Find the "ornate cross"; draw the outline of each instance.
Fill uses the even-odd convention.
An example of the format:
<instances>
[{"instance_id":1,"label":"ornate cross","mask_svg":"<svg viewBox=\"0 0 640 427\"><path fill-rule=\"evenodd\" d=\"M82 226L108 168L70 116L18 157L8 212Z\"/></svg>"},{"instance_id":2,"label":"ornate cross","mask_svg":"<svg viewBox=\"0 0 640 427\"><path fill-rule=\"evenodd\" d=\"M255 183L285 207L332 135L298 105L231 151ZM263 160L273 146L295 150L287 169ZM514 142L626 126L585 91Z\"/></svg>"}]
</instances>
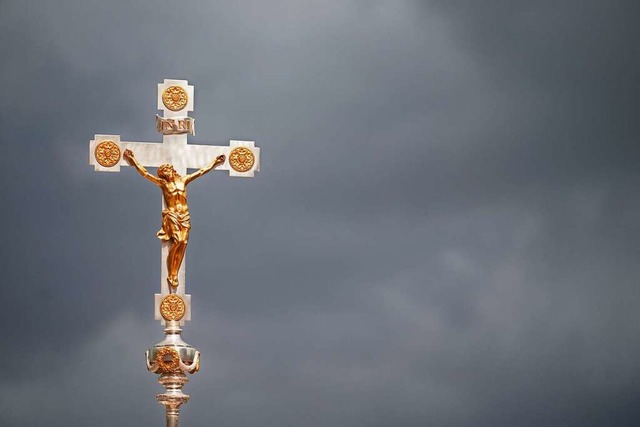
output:
<instances>
[{"instance_id":1,"label":"ornate cross","mask_svg":"<svg viewBox=\"0 0 640 427\"><path fill-rule=\"evenodd\" d=\"M187 115L194 108L194 88L185 80L166 80L158 85L157 108L163 111L163 116L156 116L156 128L163 136L163 143L120 141L120 135L96 135L90 142L90 164L99 172L119 172L121 166L133 165L140 174L160 187L163 193L162 229L157 234L162 241L161 293L155 295L155 318L165 324L165 339L147 352L147 366L149 370L161 374L159 381L167 389L167 393L158 395L158 401L167 408L167 425L177 425L179 408L189 398L180 391L187 379L183 372L193 373L199 369L199 353L180 338L181 327L190 317L190 295L185 294L184 256L190 225L186 196L186 187L188 183L213 169L228 170L231 177L253 177L260 167L260 150L253 141L230 140L230 146L192 145L187 144L187 136L195 134L195 121ZM158 167L158 176L152 175L145 167ZM196 169L194 173L187 175L187 169Z\"/></svg>"},{"instance_id":2,"label":"ornate cross","mask_svg":"<svg viewBox=\"0 0 640 427\"><path fill-rule=\"evenodd\" d=\"M163 111L163 117L156 115L156 128L163 136L163 143L121 141L120 135L96 135L90 142L90 163L98 172L119 172L121 166L129 166L123 156L124 150L131 150L142 167L156 167L169 163L181 175L185 175L188 169L200 169L205 167L220 155L226 156L226 161L215 169L228 171L231 177L254 177L254 172L260 169L260 150L253 141L245 141L231 140L229 146L191 145L187 143L188 134L195 135L195 121L186 115L194 109L194 87L185 80L177 80L165 79L157 88L157 108ZM168 256L171 242L162 241L161 293L156 295L155 316L156 320L163 320L159 308L161 299L173 290L167 285L168 271L166 260ZM183 261L178 274L179 285L175 292L184 296L187 307L186 315L181 324L186 320L190 320L189 295L185 295L185 269ZM163 198L163 210L167 207Z\"/></svg>"}]
</instances>

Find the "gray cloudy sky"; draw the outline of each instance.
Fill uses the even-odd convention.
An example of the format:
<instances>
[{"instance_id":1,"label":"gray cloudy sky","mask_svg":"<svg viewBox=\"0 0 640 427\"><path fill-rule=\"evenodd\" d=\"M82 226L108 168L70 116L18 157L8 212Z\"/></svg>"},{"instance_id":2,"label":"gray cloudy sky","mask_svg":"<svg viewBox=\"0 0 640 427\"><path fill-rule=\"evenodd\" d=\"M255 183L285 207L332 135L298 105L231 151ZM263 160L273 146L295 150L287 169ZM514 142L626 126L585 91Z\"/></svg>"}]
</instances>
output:
<instances>
[{"instance_id":1,"label":"gray cloudy sky","mask_svg":"<svg viewBox=\"0 0 640 427\"><path fill-rule=\"evenodd\" d=\"M1 97L0 101L3 239L2 321L5 326L0 352L0 424L4 426L64 426L163 425L164 413L154 396L163 390L144 366L143 351L161 339L161 326L152 319L153 296L159 285L160 192L128 168L119 174L97 174L88 164L88 142L95 133L121 134L124 140L161 141L154 129L156 85L165 78L187 79L195 85L197 134L190 142L225 144L231 139L255 140L262 149L262 170L254 180L231 179L223 172L213 173L189 187L193 228L187 260L187 285L193 297L193 321L186 326L185 339L203 352L202 369L184 389L193 397L182 411L183 426L421 427L426 426L640 426L640 192L638 3L634 1L253 1L5 1L0 2Z\"/></svg>"}]
</instances>

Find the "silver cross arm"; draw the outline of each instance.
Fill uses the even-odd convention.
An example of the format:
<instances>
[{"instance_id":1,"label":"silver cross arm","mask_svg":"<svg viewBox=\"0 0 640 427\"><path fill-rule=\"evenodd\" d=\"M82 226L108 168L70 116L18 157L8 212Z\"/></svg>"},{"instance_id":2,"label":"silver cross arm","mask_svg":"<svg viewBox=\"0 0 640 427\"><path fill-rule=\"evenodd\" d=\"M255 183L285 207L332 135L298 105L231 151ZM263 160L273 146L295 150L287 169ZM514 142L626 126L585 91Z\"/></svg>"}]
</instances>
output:
<instances>
[{"instance_id":1,"label":"silver cross arm","mask_svg":"<svg viewBox=\"0 0 640 427\"><path fill-rule=\"evenodd\" d=\"M189 169L199 169L209 164L218 156L222 154L228 159L215 169L229 171L229 176L240 177L253 177L255 172L260 170L260 148L255 146L255 142L247 141L231 140L229 146L198 145L182 143L179 139L182 135L164 135L164 143L121 141L119 135L95 135L94 139L90 141L90 156L89 163L94 166L95 171L114 172L119 172L121 166L129 166L122 157L124 150L129 149L133 151L138 161L145 167L157 167L166 163L172 164L178 173L184 174ZM229 156L236 147L246 147L250 149L254 157L253 165L248 171L237 171L230 166ZM119 149L119 160L112 166L104 166L99 163L96 154L96 148L100 143L106 141L113 142Z\"/></svg>"}]
</instances>

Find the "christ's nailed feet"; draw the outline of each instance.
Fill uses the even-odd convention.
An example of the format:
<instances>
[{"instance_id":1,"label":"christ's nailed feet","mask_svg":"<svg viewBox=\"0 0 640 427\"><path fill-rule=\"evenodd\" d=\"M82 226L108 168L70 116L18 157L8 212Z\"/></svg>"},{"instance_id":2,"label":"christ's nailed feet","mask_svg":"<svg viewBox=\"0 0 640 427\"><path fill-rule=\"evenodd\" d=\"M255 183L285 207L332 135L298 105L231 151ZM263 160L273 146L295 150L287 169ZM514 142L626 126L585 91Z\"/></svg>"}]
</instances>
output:
<instances>
[{"instance_id":1,"label":"christ's nailed feet","mask_svg":"<svg viewBox=\"0 0 640 427\"><path fill-rule=\"evenodd\" d=\"M178 278L177 276L169 276L167 279L168 284L170 288L170 290L173 289L173 290L177 289L179 285Z\"/></svg>"}]
</instances>

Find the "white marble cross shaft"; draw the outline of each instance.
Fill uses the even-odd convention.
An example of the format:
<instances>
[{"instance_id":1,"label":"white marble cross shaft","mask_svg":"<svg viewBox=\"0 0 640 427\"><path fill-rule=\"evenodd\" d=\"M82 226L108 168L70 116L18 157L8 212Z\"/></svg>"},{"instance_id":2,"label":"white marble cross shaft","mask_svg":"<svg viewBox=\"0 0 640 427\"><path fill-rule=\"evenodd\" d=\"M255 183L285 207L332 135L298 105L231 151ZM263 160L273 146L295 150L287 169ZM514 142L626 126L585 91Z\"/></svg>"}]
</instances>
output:
<instances>
[{"instance_id":1,"label":"white marble cross shaft","mask_svg":"<svg viewBox=\"0 0 640 427\"><path fill-rule=\"evenodd\" d=\"M226 161L214 170L227 170L232 177L253 177L255 171L259 171L260 165L260 150L253 141L243 141L231 140L229 146L198 145L191 145L187 143L187 133L167 134L163 133L163 143L120 141L120 135L95 135L94 139L90 141L90 164L94 166L96 171L113 172L119 172L121 166L129 166L121 156L125 149L131 149L139 163L146 167L157 167L163 164L172 164L177 172L182 175L186 174L188 169L199 169L209 164L218 156L222 154L226 155ZM194 101L194 87L185 80L165 79L163 83L158 84L158 109L163 111L163 119L175 120L187 119L188 112L193 111ZM236 147L246 147L253 155L254 161L249 169L245 168L234 169L230 164L230 154ZM168 274L166 262L170 243L163 241L162 245L161 294L156 294L156 319L163 320L159 313L159 299L168 293L167 278ZM115 144L120 150L115 150L120 158L113 158L112 165L99 162L96 147L108 140ZM186 101L180 110L176 110L176 105L169 105L174 108L168 108L163 99L163 94L167 90L176 87L180 88ZM177 293L185 296L185 301L188 309L184 320L190 320L190 296L185 294L185 256L179 272L179 285Z\"/></svg>"}]
</instances>

